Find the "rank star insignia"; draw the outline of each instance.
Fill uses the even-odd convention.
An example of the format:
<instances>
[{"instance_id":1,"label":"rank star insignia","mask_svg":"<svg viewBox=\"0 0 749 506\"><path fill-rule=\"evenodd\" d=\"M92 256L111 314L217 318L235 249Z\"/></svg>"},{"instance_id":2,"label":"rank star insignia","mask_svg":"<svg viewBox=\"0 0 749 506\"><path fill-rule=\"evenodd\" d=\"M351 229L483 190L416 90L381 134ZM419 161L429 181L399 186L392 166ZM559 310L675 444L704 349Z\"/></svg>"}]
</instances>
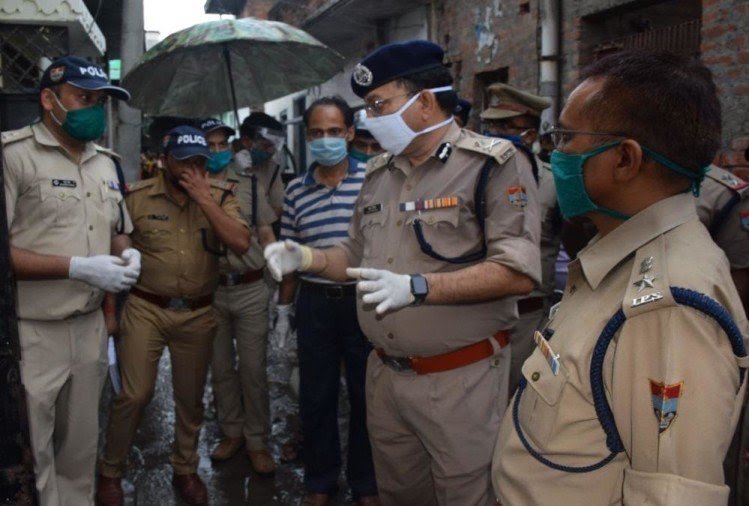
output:
<instances>
[{"instance_id":1,"label":"rank star insignia","mask_svg":"<svg viewBox=\"0 0 749 506\"><path fill-rule=\"evenodd\" d=\"M653 283L657 277L648 275L644 275L641 279L633 283L634 285L638 287L637 293L642 291L646 288L655 288Z\"/></svg>"},{"instance_id":2,"label":"rank star insignia","mask_svg":"<svg viewBox=\"0 0 749 506\"><path fill-rule=\"evenodd\" d=\"M654 257L651 256L644 258L640 265L640 274L644 274L648 272L652 269L653 265Z\"/></svg>"}]
</instances>

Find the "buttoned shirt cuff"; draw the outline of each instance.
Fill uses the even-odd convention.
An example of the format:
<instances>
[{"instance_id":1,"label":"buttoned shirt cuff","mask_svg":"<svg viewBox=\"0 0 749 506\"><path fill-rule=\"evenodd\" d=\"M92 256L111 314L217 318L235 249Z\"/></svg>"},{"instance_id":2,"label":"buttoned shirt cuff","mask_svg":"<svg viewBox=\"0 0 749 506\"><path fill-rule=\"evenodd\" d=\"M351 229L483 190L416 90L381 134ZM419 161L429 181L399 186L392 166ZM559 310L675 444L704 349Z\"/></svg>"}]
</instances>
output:
<instances>
[{"instance_id":1,"label":"buttoned shirt cuff","mask_svg":"<svg viewBox=\"0 0 749 506\"><path fill-rule=\"evenodd\" d=\"M624 477L623 501L625 505L656 504L662 506L700 506L723 505L727 504L730 490L727 485L718 485L697 481L673 474L659 473L649 473L627 468Z\"/></svg>"},{"instance_id":2,"label":"buttoned shirt cuff","mask_svg":"<svg viewBox=\"0 0 749 506\"><path fill-rule=\"evenodd\" d=\"M529 277L533 282L535 287L539 287L541 283L541 264L539 247L531 241L523 238L504 238L488 245L488 252L486 261L497 263Z\"/></svg>"}]
</instances>

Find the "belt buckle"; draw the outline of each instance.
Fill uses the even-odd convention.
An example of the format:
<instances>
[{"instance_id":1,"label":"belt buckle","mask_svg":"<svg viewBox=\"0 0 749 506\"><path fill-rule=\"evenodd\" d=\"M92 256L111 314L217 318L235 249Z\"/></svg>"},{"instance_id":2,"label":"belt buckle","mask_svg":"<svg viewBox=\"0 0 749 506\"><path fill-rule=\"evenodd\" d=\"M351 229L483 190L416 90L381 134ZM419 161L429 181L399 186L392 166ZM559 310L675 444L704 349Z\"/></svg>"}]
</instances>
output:
<instances>
[{"instance_id":1,"label":"belt buckle","mask_svg":"<svg viewBox=\"0 0 749 506\"><path fill-rule=\"evenodd\" d=\"M396 357L385 355L382 359L384 364L393 369L399 372L411 371L412 369L411 361L409 357Z\"/></svg>"},{"instance_id":2,"label":"belt buckle","mask_svg":"<svg viewBox=\"0 0 749 506\"><path fill-rule=\"evenodd\" d=\"M332 299L343 299L343 288L340 286L325 286L325 294L327 298Z\"/></svg>"},{"instance_id":3,"label":"belt buckle","mask_svg":"<svg viewBox=\"0 0 749 506\"><path fill-rule=\"evenodd\" d=\"M241 275L238 273L228 273L226 276L226 286L235 286L239 284L241 279Z\"/></svg>"},{"instance_id":4,"label":"belt buckle","mask_svg":"<svg viewBox=\"0 0 749 506\"><path fill-rule=\"evenodd\" d=\"M185 312L190 311L190 305L186 298L170 298L167 305L167 309L178 312Z\"/></svg>"}]
</instances>

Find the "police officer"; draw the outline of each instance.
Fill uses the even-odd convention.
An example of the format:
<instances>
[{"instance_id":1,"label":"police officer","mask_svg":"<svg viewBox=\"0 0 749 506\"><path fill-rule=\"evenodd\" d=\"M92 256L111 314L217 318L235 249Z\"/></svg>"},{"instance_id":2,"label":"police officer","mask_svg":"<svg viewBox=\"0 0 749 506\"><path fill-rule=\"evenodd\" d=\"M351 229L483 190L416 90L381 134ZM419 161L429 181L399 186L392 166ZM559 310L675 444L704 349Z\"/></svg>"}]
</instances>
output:
<instances>
[{"instance_id":1,"label":"police officer","mask_svg":"<svg viewBox=\"0 0 749 506\"><path fill-rule=\"evenodd\" d=\"M111 85L100 67L81 58L70 56L55 60L43 73L40 89L41 121L21 129L3 133L4 181L11 261L17 284L17 313L22 360L20 366L28 410L37 491L42 505L92 505L96 446L98 427L98 402L106 371L106 328L101 308L105 292L116 293L134 284L140 270L140 253L128 246L132 224L124 205L111 152L92 142L103 135L106 123L105 102L109 96L122 100L130 99L127 90Z\"/></svg>"},{"instance_id":2,"label":"police officer","mask_svg":"<svg viewBox=\"0 0 749 506\"><path fill-rule=\"evenodd\" d=\"M538 141L541 112L552 104L550 100L516 88L504 83L496 83L486 88L489 99L489 106L480 114L484 134L509 139L530 162L538 181L539 202L541 210L541 250L542 284L527 297L520 298L517 302L519 319L512 335L512 361L509 384L509 394L513 394L520 380L522 365L534 349L533 334L548 310L554 293L556 260L560 249L562 220L557 203L554 182L549 164L542 162L532 150L533 145Z\"/></svg>"},{"instance_id":3,"label":"police officer","mask_svg":"<svg viewBox=\"0 0 749 506\"><path fill-rule=\"evenodd\" d=\"M255 472L269 474L275 472L275 464L267 449L267 442L270 432L269 398L266 365L266 352L268 325L268 286L263 280L265 263L262 248L275 240L271 225L277 218L259 189L256 175L238 171L233 159L229 139L234 133L234 129L215 119L208 119L200 124L212 155L205 166L213 179L235 184L235 194L242 216L252 229L251 246L244 255L238 256L229 251L219 257L219 286L215 294L214 305L218 326L213 345L213 355L211 363L211 378L217 406L219 424L224 437L213 451L210 457L215 461L227 460L245 446Z\"/></svg>"},{"instance_id":4,"label":"police officer","mask_svg":"<svg viewBox=\"0 0 749 506\"><path fill-rule=\"evenodd\" d=\"M701 63L665 52L624 51L603 58L582 72L582 81L571 94L559 120L562 126L551 131L557 148L551 159L561 211L567 219L586 215L600 233L569 267L569 277L563 299L544 330L536 335L537 348L523 366L523 379L500 430L493 465L493 482L500 502L505 505L544 504L552 500L556 505L611 504L726 505L729 490L725 484L722 465L742 403L747 362L743 339L749 328L724 255L698 220L693 200L707 168L720 145L720 106L710 73Z\"/></svg>"},{"instance_id":5,"label":"police officer","mask_svg":"<svg viewBox=\"0 0 749 506\"><path fill-rule=\"evenodd\" d=\"M280 218L282 212L284 189L280 173L281 168L276 158L285 141L284 127L280 122L263 112L254 112L242 122L240 129L240 139L243 149L237 153L235 163L239 169L257 176L260 186L272 208Z\"/></svg>"},{"instance_id":6,"label":"police officer","mask_svg":"<svg viewBox=\"0 0 749 506\"><path fill-rule=\"evenodd\" d=\"M383 504L493 504L490 481L491 445L506 405L509 364L508 332L517 317L514 296L528 293L540 279L539 228L536 187L527 163L507 140L487 138L459 128L452 119L456 98L442 48L425 40L381 46L355 67L352 78L352 90L365 101L368 114L367 127L388 153L371 160L346 240L337 246L322 250L307 248L290 241L270 245L265 252L269 268L276 276L298 269L341 281L351 277L359 280L358 318L364 332L374 346L367 365L367 418L379 491Z\"/></svg>"},{"instance_id":7,"label":"police officer","mask_svg":"<svg viewBox=\"0 0 749 506\"><path fill-rule=\"evenodd\" d=\"M169 348L172 369L176 412L175 443L170 460L174 470L173 483L187 504L204 504L207 499L206 487L196 473L198 463L197 442L203 415L202 397L216 326L212 304L218 277L218 259L225 247L240 256L250 247L250 235L233 192L233 184L209 179L204 167L211 154L202 131L186 126L171 129L164 140L163 170L155 177L131 185L126 200L134 225L133 242L143 253L143 274L128 296L123 310L118 351L123 390L114 400L110 414L103 457L101 461L97 500L102 505L123 505L121 481L131 443L143 410L152 398L160 358L165 347Z\"/></svg>"}]
</instances>

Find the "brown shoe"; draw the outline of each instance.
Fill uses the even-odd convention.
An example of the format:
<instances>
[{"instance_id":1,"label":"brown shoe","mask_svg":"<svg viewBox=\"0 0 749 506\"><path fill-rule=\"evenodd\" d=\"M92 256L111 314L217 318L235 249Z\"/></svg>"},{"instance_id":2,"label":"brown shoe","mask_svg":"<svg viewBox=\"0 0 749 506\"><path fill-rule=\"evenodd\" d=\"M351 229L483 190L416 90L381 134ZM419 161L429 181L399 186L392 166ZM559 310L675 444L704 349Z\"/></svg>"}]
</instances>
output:
<instances>
[{"instance_id":1,"label":"brown shoe","mask_svg":"<svg viewBox=\"0 0 749 506\"><path fill-rule=\"evenodd\" d=\"M227 438L222 439L214 449L210 456L211 459L215 461L224 461L233 457L244 445L244 440L242 437L236 438Z\"/></svg>"},{"instance_id":2,"label":"brown shoe","mask_svg":"<svg viewBox=\"0 0 749 506\"><path fill-rule=\"evenodd\" d=\"M96 504L99 506L123 506L124 502L124 496L121 484L121 478L112 478L101 475L98 475L98 483L96 495Z\"/></svg>"},{"instance_id":3,"label":"brown shoe","mask_svg":"<svg viewBox=\"0 0 749 506\"><path fill-rule=\"evenodd\" d=\"M272 457L266 449L255 451L248 450L247 454L250 459L252 466L256 473L263 475L271 475L275 473L276 469L276 465Z\"/></svg>"},{"instance_id":4,"label":"brown shoe","mask_svg":"<svg viewBox=\"0 0 749 506\"><path fill-rule=\"evenodd\" d=\"M194 506L203 505L207 504L207 490L204 483L196 473L184 475L174 475L172 482L183 501L189 505Z\"/></svg>"},{"instance_id":5,"label":"brown shoe","mask_svg":"<svg viewBox=\"0 0 749 506\"><path fill-rule=\"evenodd\" d=\"M330 496L326 494L306 492L299 506L327 506L330 502Z\"/></svg>"},{"instance_id":6,"label":"brown shoe","mask_svg":"<svg viewBox=\"0 0 749 506\"><path fill-rule=\"evenodd\" d=\"M360 497L353 503L357 506L383 506L379 499L378 495L373 495L371 496L364 496Z\"/></svg>"}]
</instances>

